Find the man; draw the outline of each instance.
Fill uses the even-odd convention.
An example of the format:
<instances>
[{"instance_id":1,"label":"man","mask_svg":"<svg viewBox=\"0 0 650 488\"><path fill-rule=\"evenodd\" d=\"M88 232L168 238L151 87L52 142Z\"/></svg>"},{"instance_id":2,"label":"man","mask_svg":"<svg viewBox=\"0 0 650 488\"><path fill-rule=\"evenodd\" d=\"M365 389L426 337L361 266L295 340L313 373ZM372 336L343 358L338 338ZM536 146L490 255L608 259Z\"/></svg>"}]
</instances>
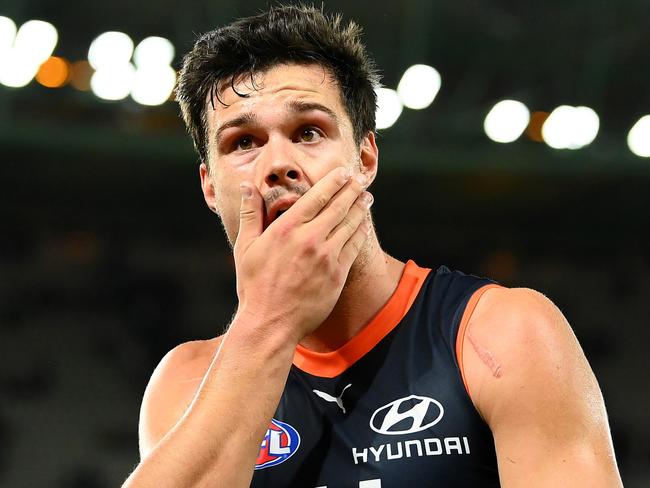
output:
<instances>
[{"instance_id":1,"label":"man","mask_svg":"<svg viewBox=\"0 0 650 488\"><path fill-rule=\"evenodd\" d=\"M170 351L155 370L144 396L140 422L141 462L124 487L313 487L544 486L599 487L620 486L603 400L595 378L563 315L547 298L529 289L510 289L442 267L435 272L389 257L380 247L368 211L373 197L366 190L377 175L378 153L374 135L376 74L353 24L346 26L312 8L278 7L258 16L244 19L202 36L185 59L177 93L184 117L201 158L200 177L206 203L220 217L234 252L239 306L225 335L214 339L183 344Z\"/></svg>"}]
</instances>

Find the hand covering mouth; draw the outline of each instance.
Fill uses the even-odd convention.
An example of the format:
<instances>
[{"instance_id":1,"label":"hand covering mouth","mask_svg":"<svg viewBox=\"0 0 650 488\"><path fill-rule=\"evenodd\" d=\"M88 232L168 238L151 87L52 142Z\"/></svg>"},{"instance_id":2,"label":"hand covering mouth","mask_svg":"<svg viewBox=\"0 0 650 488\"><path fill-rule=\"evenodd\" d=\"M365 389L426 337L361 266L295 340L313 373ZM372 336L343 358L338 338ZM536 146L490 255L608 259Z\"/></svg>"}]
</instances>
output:
<instances>
[{"instance_id":1,"label":"hand covering mouth","mask_svg":"<svg viewBox=\"0 0 650 488\"><path fill-rule=\"evenodd\" d=\"M266 204L265 227L266 228L285 212L299 199L301 195L293 194L286 194L276 199L271 204Z\"/></svg>"},{"instance_id":2,"label":"hand covering mouth","mask_svg":"<svg viewBox=\"0 0 650 488\"><path fill-rule=\"evenodd\" d=\"M310 189L310 186L304 182L297 182L286 185L276 186L270 189L263 196L265 208L264 223L264 230L274 221L285 212L302 196Z\"/></svg>"}]
</instances>

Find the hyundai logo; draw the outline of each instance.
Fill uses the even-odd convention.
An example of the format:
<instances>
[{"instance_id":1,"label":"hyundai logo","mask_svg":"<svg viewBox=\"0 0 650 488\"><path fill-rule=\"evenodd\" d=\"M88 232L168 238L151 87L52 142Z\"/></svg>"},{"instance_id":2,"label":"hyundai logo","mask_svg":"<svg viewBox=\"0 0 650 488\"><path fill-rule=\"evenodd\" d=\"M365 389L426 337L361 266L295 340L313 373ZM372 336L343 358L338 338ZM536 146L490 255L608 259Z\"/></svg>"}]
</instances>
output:
<instances>
[{"instance_id":1,"label":"hyundai logo","mask_svg":"<svg viewBox=\"0 0 650 488\"><path fill-rule=\"evenodd\" d=\"M444 413L444 409L441 403L431 398L414 395L398 399L376 410L373 414L370 420L370 427L377 433L389 435L397 435L408 434L422 431L438 423L442 418Z\"/></svg>"}]
</instances>

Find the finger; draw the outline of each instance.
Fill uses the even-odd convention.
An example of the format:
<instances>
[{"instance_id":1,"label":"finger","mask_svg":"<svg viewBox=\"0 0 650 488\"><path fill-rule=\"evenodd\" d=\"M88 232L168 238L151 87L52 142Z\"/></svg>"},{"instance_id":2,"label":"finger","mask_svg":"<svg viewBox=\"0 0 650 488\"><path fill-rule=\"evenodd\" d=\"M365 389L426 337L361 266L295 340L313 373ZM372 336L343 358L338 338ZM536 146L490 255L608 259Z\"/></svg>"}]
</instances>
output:
<instances>
[{"instance_id":1,"label":"finger","mask_svg":"<svg viewBox=\"0 0 650 488\"><path fill-rule=\"evenodd\" d=\"M349 270L369 236L371 228L368 218L364 219L356 230L342 248L338 259L339 263L344 269Z\"/></svg>"},{"instance_id":2,"label":"finger","mask_svg":"<svg viewBox=\"0 0 650 488\"><path fill-rule=\"evenodd\" d=\"M328 204L332 198L349 180L351 176L351 168L341 167L333 170L322 178L293 205L287 212L295 215L303 222L307 222L313 220Z\"/></svg>"},{"instance_id":3,"label":"finger","mask_svg":"<svg viewBox=\"0 0 650 488\"><path fill-rule=\"evenodd\" d=\"M240 184L241 199L239 229L235 244L235 251L247 248L251 242L261 234L263 230L262 196L254 185L248 182L244 182Z\"/></svg>"},{"instance_id":4,"label":"finger","mask_svg":"<svg viewBox=\"0 0 650 488\"><path fill-rule=\"evenodd\" d=\"M362 194L367 184L367 178L362 174L356 174L354 178L330 199L330 201L315 219L313 219L313 223L324 229L326 234L328 234L341 223L344 221L360 194Z\"/></svg>"},{"instance_id":5,"label":"finger","mask_svg":"<svg viewBox=\"0 0 650 488\"><path fill-rule=\"evenodd\" d=\"M373 202L373 197L371 193L367 192L363 192L356 200L343 219L332 231L329 235L327 240L329 245L334 249L340 250L348 241L356 231L367 216L367 212Z\"/></svg>"}]
</instances>

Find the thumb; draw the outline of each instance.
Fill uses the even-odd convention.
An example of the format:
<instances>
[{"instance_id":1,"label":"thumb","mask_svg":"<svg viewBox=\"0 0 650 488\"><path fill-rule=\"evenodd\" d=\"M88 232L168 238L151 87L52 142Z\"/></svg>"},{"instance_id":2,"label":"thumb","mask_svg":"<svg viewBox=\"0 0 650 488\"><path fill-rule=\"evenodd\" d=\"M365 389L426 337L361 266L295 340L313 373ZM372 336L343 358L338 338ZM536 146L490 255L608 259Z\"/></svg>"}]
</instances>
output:
<instances>
[{"instance_id":1,"label":"thumb","mask_svg":"<svg viewBox=\"0 0 650 488\"><path fill-rule=\"evenodd\" d=\"M240 186L241 200L239 229L235 244L235 246L241 249L246 249L252 240L262 234L263 226L262 198L261 195L255 186L248 182L242 182Z\"/></svg>"}]
</instances>

